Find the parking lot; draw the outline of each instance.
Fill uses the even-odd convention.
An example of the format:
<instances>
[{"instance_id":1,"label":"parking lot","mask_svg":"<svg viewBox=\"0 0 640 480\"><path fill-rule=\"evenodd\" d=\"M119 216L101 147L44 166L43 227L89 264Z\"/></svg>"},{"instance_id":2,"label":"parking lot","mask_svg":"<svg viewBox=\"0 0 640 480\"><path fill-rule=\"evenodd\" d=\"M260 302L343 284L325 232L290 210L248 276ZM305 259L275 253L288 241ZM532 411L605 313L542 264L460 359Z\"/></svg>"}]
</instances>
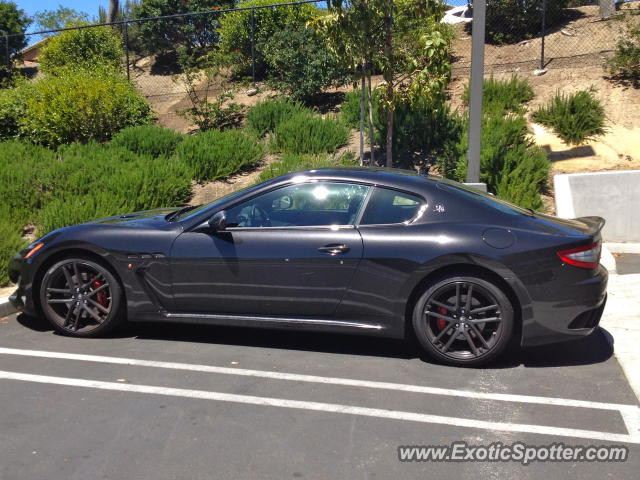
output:
<instances>
[{"instance_id":1,"label":"parking lot","mask_svg":"<svg viewBox=\"0 0 640 480\"><path fill-rule=\"evenodd\" d=\"M130 324L109 338L84 340L55 335L44 321L15 315L0 320L0 452L0 478L9 480L127 478L181 479L218 478L429 478L445 476L467 477L574 478L634 478L640 466L640 421L636 398L614 356L604 329L581 342L533 351L515 352L484 369L461 369L432 364L411 343L360 337L162 324ZM430 462L399 462L398 445L445 445L458 441L487 445L493 442L545 445L561 442L567 445L627 445L631 453L626 463L538 463L524 467L518 463Z\"/></svg>"}]
</instances>

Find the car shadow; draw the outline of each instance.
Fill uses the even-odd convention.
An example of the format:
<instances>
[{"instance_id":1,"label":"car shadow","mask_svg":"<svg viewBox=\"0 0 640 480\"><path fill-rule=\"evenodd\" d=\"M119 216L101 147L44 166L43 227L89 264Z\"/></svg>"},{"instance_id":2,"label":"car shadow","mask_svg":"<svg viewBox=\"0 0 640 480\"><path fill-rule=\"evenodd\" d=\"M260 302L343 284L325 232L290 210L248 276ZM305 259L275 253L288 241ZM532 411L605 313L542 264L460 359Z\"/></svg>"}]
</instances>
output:
<instances>
[{"instance_id":1,"label":"car shadow","mask_svg":"<svg viewBox=\"0 0 640 480\"><path fill-rule=\"evenodd\" d=\"M227 345L352 355L384 357L402 359L419 359L426 363L435 363L423 351L414 338L406 340L340 334L216 326L161 323L141 323L129 322L103 338L133 338L141 340L158 340ZM606 362L613 354L613 344L610 334L605 330L600 328L592 335L568 342L532 348L521 348L516 345L510 346L499 358L479 368L486 369L508 369L522 366L528 368L588 365ZM26 328L39 332L53 331L49 323L42 319L21 314L17 317L17 321Z\"/></svg>"}]
</instances>

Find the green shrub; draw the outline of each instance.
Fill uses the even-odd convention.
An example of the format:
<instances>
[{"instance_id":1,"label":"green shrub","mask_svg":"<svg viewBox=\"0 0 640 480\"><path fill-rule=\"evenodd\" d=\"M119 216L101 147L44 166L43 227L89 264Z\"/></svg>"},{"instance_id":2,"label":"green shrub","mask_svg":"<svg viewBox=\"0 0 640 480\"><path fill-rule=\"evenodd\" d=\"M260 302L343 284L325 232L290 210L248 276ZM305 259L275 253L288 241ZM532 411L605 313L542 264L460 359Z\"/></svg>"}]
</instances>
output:
<instances>
[{"instance_id":1,"label":"green shrub","mask_svg":"<svg viewBox=\"0 0 640 480\"><path fill-rule=\"evenodd\" d=\"M291 153L315 153L332 152L349 141L349 129L339 120L329 117L325 118L305 112L296 114L281 122L276 128L270 146L276 151Z\"/></svg>"},{"instance_id":2,"label":"green shrub","mask_svg":"<svg viewBox=\"0 0 640 480\"><path fill-rule=\"evenodd\" d=\"M628 81L636 86L640 83L640 24L629 24L623 36L618 40L614 56L608 62L608 67L611 74L615 77L621 80Z\"/></svg>"},{"instance_id":3,"label":"green shrub","mask_svg":"<svg viewBox=\"0 0 640 480\"><path fill-rule=\"evenodd\" d=\"M10 283L7 270L9 262L15 253L22 249L27 244L26 240L22 238L20 225L11 220L15 213L4 207L0 207L0 287Z\"/></svg>"},{"instance_id":4,"label":"green shrub","mask_svg":"<svg viewBox=\"0 0 640 480\"><path fill-rule=\"evenodd\" d=\"M29 92L30 84L26 83L20 83L19 86L15 86L11 88L0 89L0 141L19 136L19 121L25 114L26 100L26 96Z\"/></svg>"},{"instance_id":5,"label":"green shrub","mask_svg":"<svg viewBox=\"0 0 640 480\"><path fill-rule=\"evenodd\" d=\"M269 165L266 169L262 171L257 181L259 183L285 174L303 170L315 169L328 167L345 166L352 166L357 165L354 155L350 152L340 156L325 154L319 154L315 155L309 154L290 154L292 153L283 154L280 160Z\"/></svg>"},{"instance_id":6,"label":"green shrub","mask_svg":"<svg viewBox=\"0 0 640 480\"><path fill-rule=\"evenodd\" d=\"M504 115L488 114L483 117L483 132L481 142L480 181L487 184L488 190L507 200L527 208L541 209L543 205L539 194L546 189L548 174L550 167L545 150L534 145L528 136L526 119L520 115ZM467 165L466 151L468 138L466 132L462 135L458 152L460 153L454 178L459 181L466 181Z\"/></svg>"},{"instance_id":7,"label":"green shrub","mask_svg":"<svg viewBox=\"0 0 640 480\"><path fill-rule=\"evenodd\" d=\"M523 105L533 99L534 95L533 89L531 83L526 79L520 79L514 74L510 80L502 80L496 79L492 76L483 82L483 110L486 112L491 111L497 114L509 112L518 113L524 113ZM463 100L468 104L470 96L469 86L466 86Z\"/></svg>"},{"instance_id":8,"label":"green shrub","mask_svg":"<svg viewBox=\"0 0 640 480\"><path fill-rule=\"evenodd\" d=\"M495 192L497 196L518 205L538 211L543 209L544 205L540 196L540 192L546 189L547 182L550 166L546 151L542 148L530 146L531 147L520 147L507 157L505 163L505 169L512 168L508 173L503 174L499 182L495 187Z\"/></svg>"},{"instance_id":9,"label":"green shrub","mask_svg":"<svg viewBox=\"0 0 640 480\"><path fill-rule=\"evenodd\" d=\"M181 204L188 199L191 191L190 178L190 170L178 162L161 157L157 159L132 153L122 148L106 147L96 144L72 144L59 150L57 164L51 173L52 181L52 191L43 207L37 213L35 222L41 234L53 229L98 218L127 212Z\"/></svg>"},{"instance_id":10,"label":"green shrub","mask_svg":"<svg viewBox=\"0 0 640 480\"><path fill-rule=\"evenodd\" d=\"M259 73L264 71L265 65L264 57L261 46L275 34L288 27L298 27L304 25L318 14L317 6L310 4L303 4L273 8L265 8L254 10L254 21L255 55L256 66ZM219 32L222 48L228 52L239 52L249 65L252 56L251 33L251 10L242 10L228 13L221 18ZM274 0L246 0L238 2L237 7L244 8L254 6L272 5Z\"/></svg>"},{"instance_id":11,"label":"green shrub","mask_svg":"<svg viewBox=\"0 0 640 480\"><path fill-rule=\"evenodd\" d=\"M181 18L161 18L157 20L140 22L129 26L129 31L130 38L134 33L136 41L146 54L162 54L168 51L183 50L189 55L198 53L217 44L219 39L217 31L219 15L197 15ZM144 18L201 12L218 9L225 9L234 7L234 2L230 0L140 0L133 2L133 12L136 19Z\"/></svg>"},{"instance_id":12,"label":"green shrub","mask_svg":"<svg viewBox=\"0 0 640 480\"><path fill-rule=\"evenodd\" d=\"M123 65L124 51L121 37L114 28L104 27L95 27L64 31L49 38L47 44L43 46L40 58L40 70L50 73L64 67L81 68L92 68L96 66L107 66L117 69L121 69Z\"/></svg>"},{"instance_id":13,"label":"green shrub","mask_svg":"<svg viewBox=\"0 0 640 480\"><path fill-rule=\"evenodd\" d=\"M421 98L413 102L397 103L394 112L393 154L398 164L404 167L410 167L415 164L416 159L422 160L426 159L428 163L432 163L443 160L452 150L452 145L458 143L463 130L463 119L457 114L451 111L443 98ZM383 150L386 149L386 114L383 109L375 108L374 117L377 135L377 141Z\"/></svg>"},{"instance_id":14,"label":"green shrub","mask_svg":"<svg viewBox=\"0 0 640 480\"><path fill-rule=\"evenodd\" d=\"M541 24L543 0L486 0L486 35L489 42L498 44L507 43L513 43L539 35L541 31ZM561 22L568 0L546 0L546 28L551 27ZM469 23L467 28L471 28Z\"/></svg>"},{"instance_id":15,"label":"green shrub","mask_svg":"<svg viewBox=\"0 0 640 480\"><path fill-rule=\"evenodd\" d=\"M605 114L603 106L594 94L595 90L591 89L576 92L572 94L566 95L558 91L550 101L533 113L533 120L551 128L565 143L577 145L589 139L606 133L605 124Z\"/></svg>"},{"instance_id":16,"label":"green shrub","mask_svg":"<svg viewBox=\"0 0 640 480\"><path fill-rule=\"evenodd\" d=\"M102 141L109 140L113 134L125 127L149 123L153 119L150 107L146 101L124 77L114 71L97 69L92 71L81 70L66 70L58 75L46 76L34 82L24 97L24 116L17 120L19 136L44 145L53 146L76 141L85 142L93 140ZM16 98L20 98L26 87L17 87Z\"/></svg>"},{"instance_id":17,"label":"green shrub","mask_svg":"<svg viewBox=\"0 0 640 480\"><path fill-rule=\"evenodd\" d=\"M0 203L0 285L7 283L6 270L6 260L26 243L22 238L22 231L26 224L35 224L37 236L57 228L98 218L133 211L182 204L189 198L191 191L191 169L175 158L157 157L137 154L123 148L92 143L62 146L55 152L43 147L16 140L0 142Z\"/></svg>"},{"instance_id":18,"label":"green shrub","mask_svg":"<svg viewBox=\"0 0 640 480\"><path fill-rule=\"evenodd\" d=\"M298 113L308 111L299 103L291 101L284 98L278 98L271 100L264 100L249 109L246 119L247 127L258 135L263 136L267 133L273 133L277 126L284 120Z\"/></svg>"},{"instance_id":19,"label":"green shrub","mask_svg":"<svg viewBox=\"0 0 640 480\"><path fill-rule=\"evenodd\" d=\"M19 212L36 210L42 206L42 202L47 198L55 182L51 177L50 172L55 166L55 156L52 151L43 147L16 140L0 142L0 186L0 206L6 207L11 211L15 212L16 217L20 216Z\"/></svg>"},{"instance_id":20,"label":"green shrub","mask_svg":"<svg viewBox=\"0 0 640 480\"><path fill-rule=\"evenodd\" d=\"M351 128L360 129L360 102L361 90L357 89L346 93L344 101L340 107L340 115L343 122ZM367 128L368 110L368 93L365 89L365 128ZM375 117L377 114L377 102L373 102L374 112Z\"/></svg>"},{"instance_id":21,"label":"green shrub","mask_svg":"<svg viewBox=\"0 0 640 480\"><path fill-rule=\"evenodd\" d=\"M265 42L262 48L272 86L281 92L289 95L293 98L303 101L310 102L325 88L342 85L346 82L349 73L336 55L329 50L322 36L310 28L303 27L289 27L276 33Z\"/></svg>"},{"instance_id":22,"label":"green shrub","mask_svg":"<svg viewBox=\"0 0 640 480\"><path fill-rule=\"evenodd\" d=\"M226 177L237 172L242 169L257 164L265 153L263 147L254 136L239 130L230 130L224 131L210 130L185 139L176 149L175 156L179 161L183 162L191 168L195 179L202 181L210 181Z\"/></svg>"},{"instance_id":23,"label":"green shrub","mask_svg":"<svg viewBox=\"0 0 640 480\"><path fill-rule=\"evenodd\" d=\"M183 135L170 129L154 125L143 125L123 129L114 136L111 142L111 146L121 147L138 154L148 155L156 158L162 156L172 156L177 146L184 139Z\"/></svg>"}]
</instances>

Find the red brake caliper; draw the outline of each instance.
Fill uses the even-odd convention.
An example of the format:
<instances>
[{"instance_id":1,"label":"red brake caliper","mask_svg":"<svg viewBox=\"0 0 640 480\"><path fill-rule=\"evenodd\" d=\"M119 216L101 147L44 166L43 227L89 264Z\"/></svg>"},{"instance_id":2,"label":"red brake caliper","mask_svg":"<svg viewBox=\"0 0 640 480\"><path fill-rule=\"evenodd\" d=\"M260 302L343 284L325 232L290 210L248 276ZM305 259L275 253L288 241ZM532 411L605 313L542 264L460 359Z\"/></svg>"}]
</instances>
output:
<instances>
[{"instance_id":1,"label":"red brake caliper","mask_svg":"<svg viewBox=\"0 0 640 480\"><path fill-rule=\"evenodd\" d=\"M445 320L441 318L437 318L436 320L436 324L438 328L440 331L444 329L445 328L447 324L446 320ZM438 313L442 315L445 315L449 312L443 307L438 307Z\"/></svg>"},{"instance_id":2,"label":"red brake caliper","mask_svg":"<svg viewBox=\"0 0 640 480\"><path fill-rule=\"evenodd\" d=\"M107 295L105 290L102 290L96 294L96 299L98 303L104 307L107 307L108 300L107 299ZM96 289L104 283L96 280L92 284L94 289Z\"/></svg>"}]
</instances>

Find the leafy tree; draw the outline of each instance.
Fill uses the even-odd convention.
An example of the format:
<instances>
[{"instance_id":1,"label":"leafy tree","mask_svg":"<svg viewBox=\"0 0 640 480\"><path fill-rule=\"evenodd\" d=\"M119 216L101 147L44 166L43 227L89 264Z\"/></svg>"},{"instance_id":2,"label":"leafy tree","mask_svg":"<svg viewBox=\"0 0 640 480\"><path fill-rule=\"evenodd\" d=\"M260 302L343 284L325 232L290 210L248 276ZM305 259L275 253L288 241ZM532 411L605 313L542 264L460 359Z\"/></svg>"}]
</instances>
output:
<instances>
[{"instance_id":1,"label":"leafy tree","mask_svg":"<svg viewBox=\"0 0 640 480\"><path fill-rule=\"evenodd\" d=\"M386 148L386 162L388 166L393 166L393 112L396 104L410 104L415 101L427 99L430 103L436 99L443 99L450 72L450 50L451 32L449 27L439 22L444 11L444 3L440 0L353 0L348 3L341 0L331 0L330 5L331 16L324 20L324 28L334 40L334 48L350 59L353 64L371 65L383 72L384 84L378 88L384 91L382 95L369 95L369 98L378 97L386 117L386 137L384 141ZM345 31L342 35L331 36L332 32ZM372 74L370 68L366 75Z\"/></svg>"},{"instance_id":2,"label":"leafy tree","mask_svg":"<svg viewBox=\"0 0 640 480\"><path fill-rule=\"evenodd\" d=\"M254 23L253 30L254 34L256 67L259 73L264 72L266 67L263 51L263 47L272 36L286 28L302 26L319 14L318 8L311 4L298 5L254 10ZM246 65L250 65L252 55L251 26L251 10L243 10L226 13L220 21L220 36L221 46L224 51L240 53ZM238 7L248 7L276 4L273 0L245 0L238 3Z\"/></svg>"},{"instance_id":3,"label":"leafy tree","mask_svg":"<svg viewBox=\"0 0 640 480\"><path fill-rule=\"evenodd\" d=\"M109 23L112 23L116 21L120 10L119 0L110 0L109 3L109 7L108 16L107 18Z\"/></svg>"},{"instance_id":4,"label":"leafy tree","mask_svg":"<svg viewBox=\"0 0 640 480\"><path fill-rule=\"evenodd\" d=\"M296 100L311 101L322 89L335 85L343 84L346 80L348 71L333 52L328 50L320 34L308 27L289 27L274 34L262 47L272 84L279 90L289 95Z\"/></svg>"},{"instance_id":5,"label":"leafy tree","mask_svg":"<svg viewBox=\"0 0 640 480\"><path fill-rule=\"evenodd\" d=\"M145 22L139 23L139 35L143 42L143 47L146 52L156 54L172 51L180 48L191 54L198 50L213 46L218 42L218 15L212 13L208 15L200 15L166 19ZM134 6L134 17L140 18L209 11L229 8L233 6L233 0L142 0L138 6Z\"/></svg>"},{"instance_id":6,"label":"leafy tree","mask_svg":"<svg viewBox=\"0 0 640 480\"><path fill-rule=\"evenodd\" d=\"M121 20L130 19L134 17L134 12L135 8L139 7L141 0L126 0L123 2L118 2L118 11L115 19ZM109 12L103 6L99 6L98 11L98 16L95 20L99 23L109 23ZM129 26L131 29L132 25Z\"/></svg>"},{"instance_id":7,"label":"leafy tree","mask_svg":"<svg viewBox=\"0 0 640 480\"><path fill-rule=\"evenodd\" d=\"M101 65L106 65L118 69L122 66L124 52L120 35L110 27L95 27L64 31L51 38L47 44L43 47L41 55L41 70L50 73L64 67L80 68Z\"/></svg>"},{"instance_id":8,"label":"leafy tree","mask_svg":"<svg viewBox=\"0 0 640 480\"><path fill-rule=\"evenodd\" d=\"M79 23L86 22L90 19L87 14L76 10L59 5L58 9L54 10L45 10L37 12L34 16L34 20L37 26L37 30L55 30L63 28L73 23Z\"/></svg>"},{"instance_id":9,"label":"leafy tree","mask_svg":"<svg viewBox=\"0 0 640 480\"><path fill-rule=\"evenodd\" d=\"M0 3L0 35L24 34L32 21L26 16L25 12L17 7L16 3L1 0ZM7 66L16 53L26 46L27 43L24 35L19 35L14 37L10 37L8 42L9 46L9 58L7 58L5 38L1 38L2 42L0 50L0 80L7 76Z\"/></svg>"}]
</instances>

